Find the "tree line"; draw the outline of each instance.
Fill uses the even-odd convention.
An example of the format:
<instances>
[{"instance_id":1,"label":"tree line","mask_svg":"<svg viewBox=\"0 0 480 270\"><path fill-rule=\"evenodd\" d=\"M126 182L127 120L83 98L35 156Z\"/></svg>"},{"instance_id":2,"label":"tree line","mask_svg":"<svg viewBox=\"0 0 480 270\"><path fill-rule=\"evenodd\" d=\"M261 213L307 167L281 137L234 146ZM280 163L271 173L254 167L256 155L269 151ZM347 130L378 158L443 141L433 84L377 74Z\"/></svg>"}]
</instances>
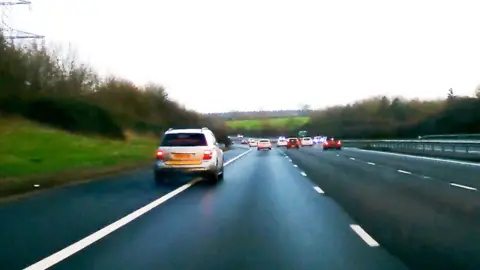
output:
<instances>
[{"instance_id":1,"label":"tree line","mask_svg":"<svg viewBox=\"0 0 480 270\"><path fill-rule=\"evenodd\" d=\"M59 57L59 52L39 46L35 43L19 46L7 41L0 32L0 114L18 115L72 132L97 135L124 140L126 131L132 131L136 133L153 134L160 136L167 129L171 127L208 127L213 130L219 141L228 144L227 129L223 121L199 114L180 105L170 99L164 88L160 85L152 83L144 86L140 86L122 78L112 77L103 78L87 65L77 62L74 57Z\"/></svg>"},{"instance_id":2,"label":"tree line","mask_svg":"<svg viewBox=\"0 0 480 270\"><path fill-rule=\"evenodd\" d=\"M304 126L292 128L288 123L282 127L272 127L266 121L260 129L252 130L245 130L237 129L230 132L245 134L252 136L276 136L281 135L296 136L299 130L307 130L310 136L321 135L334 136L347 139L383 139L406 138L417 138L418 136L448 134L480 134L480 86L475 91L476 97L468 97L456 96L450 88L446 99L421 101L416 99L408 100L403 98L373 97L343 106L335 106L321 110L310 112L310 120Z\"/></svg>"},{"instance_id":3,"label":"tree line","mask_svg":"<svg viewBox=\"0 0 480 270\"><path fill-rule=\"evenodd\" d=\"M307 109L289 110L282 110L260 111L235 111L220 113L212 113L206 114L210 116L218 117L225 120L251 120L265 118L280 118L296 116L307 116L310 110L308 107Z\"/></svg>"},{"instance_id":4,"label":"tree line","mask_svg":"<svg viewBox=\"0 0 480 270\"><path fill-rule=\"evenodd\" d=\"M336 106L321 110L302 109L310 116L310 121L302 127L287 123L283 126L271 126L267 120L263 121L261 128L248 130L227 128L223 120L211 115L202 115L187 109L168 98L168 94L161 85L153 84L139 86L125 79L113 77L103 78L88 66L77 62L74 57L58 57L59 53L33 44L21 47L10 43L0 34L0 113L19 115L73 132L97 135L121 139L125 138L125 131L161 135L169 127L210 127L221 142L230 143L226 135L239 133L255 136L297 135L298 130L308 130L311 135L330 135L345 138L412 138L425 135L438 134L480 133L480 86L475 91L476 98L455 96L451 88L446 99L425 101L397 98L377 97L359 101L345 106Z\"/></svg>"}]
</instances>

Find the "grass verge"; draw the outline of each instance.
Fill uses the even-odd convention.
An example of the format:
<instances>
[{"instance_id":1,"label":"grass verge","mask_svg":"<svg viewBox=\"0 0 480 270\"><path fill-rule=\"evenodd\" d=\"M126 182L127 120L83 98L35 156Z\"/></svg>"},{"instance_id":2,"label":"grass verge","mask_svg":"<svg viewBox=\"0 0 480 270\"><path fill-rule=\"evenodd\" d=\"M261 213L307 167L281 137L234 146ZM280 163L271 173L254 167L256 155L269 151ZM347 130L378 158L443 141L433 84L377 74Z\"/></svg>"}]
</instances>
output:
<instances>
[{"instance_id":1,"label":"grass verge","mask_svg":"<svg viewBox=\"0 0 480 270\"><path fill-rule=\"evenodd\" d=\"M227 126L231 128L246 129L257 129L261 128L264 122L270 126L278 128L287 126L294 128L299 127L305 124L309 121L309 117L280 117L278 118L255 119L241 120L231 120L226 122Z\"/></svg>"},{"instance_id":2,"label":"grass verge","mask_svg":"<svg viewBox=\"0 0 480 270\"><path fill-rule=\"evenodd\" d=\"M28 121L16 118L0 118L0 196L3 197L50 187L66 184L72 182L119 172L125 170L137 168L152 163L153 152L158 142L154 137L143 137L130 135L126 141L81 136L50 128Z\"/></svg>"}]
</instances>

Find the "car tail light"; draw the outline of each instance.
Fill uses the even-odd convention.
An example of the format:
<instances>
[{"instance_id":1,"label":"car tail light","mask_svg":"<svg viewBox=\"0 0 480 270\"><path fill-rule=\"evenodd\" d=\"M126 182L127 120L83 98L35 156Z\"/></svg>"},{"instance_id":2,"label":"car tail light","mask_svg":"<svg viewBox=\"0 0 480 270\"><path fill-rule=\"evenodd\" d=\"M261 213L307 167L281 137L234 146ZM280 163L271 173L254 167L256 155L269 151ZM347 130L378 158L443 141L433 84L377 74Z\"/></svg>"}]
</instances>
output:
<instances>
[{"instance_id":1,"label":"car tail light","mask_svg":"<svg viewBox=\"0 0 480 270\"><path fill-rule=\"evenodd\" d=\"M211 150L206 150L204 151L203 160L208 160L212 159L213 155L214 152Z\"/></svg>"},{"instance_id":2,"label":"car tail light","mask_svg":"<svg viewBox=\"0 0 480 270\"><path fill-rule=\"evenodd\" d=\"M339 139L338 144L342 144L342 143Z\"/></svg>"},{"instance_id":3,"label":"car tail light","mask_svg":"<svg viewBox=\"0 0 480 270\"><path fill-rule=\"evenodd\" d=\"M328 141L326 141L325 140L324 145L328 145Z\"/></svg>"},{"instance_id":4,"label":"car tail light","mask_svg":"<svg viewBox=\"0 0 480 270\"><path fill-rule=\"evenodd\" d=\"M163 160L164 156L164 151L163 151L159 149L156 151L156 159L159 160Z\"/></svg>"}]
</instances>

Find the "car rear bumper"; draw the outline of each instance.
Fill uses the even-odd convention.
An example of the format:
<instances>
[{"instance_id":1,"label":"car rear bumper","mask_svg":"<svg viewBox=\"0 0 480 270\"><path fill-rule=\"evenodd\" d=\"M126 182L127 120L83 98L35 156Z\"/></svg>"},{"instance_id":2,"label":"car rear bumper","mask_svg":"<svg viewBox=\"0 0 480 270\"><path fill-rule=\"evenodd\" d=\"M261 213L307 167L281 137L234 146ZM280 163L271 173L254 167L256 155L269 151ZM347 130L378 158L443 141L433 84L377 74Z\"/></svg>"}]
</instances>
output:
<instances>
[{"instance_id":1,"label":"car rear bumper","mask_svg":"<svg viewBox=\"0 0 480 270\"><path fill-rule=\"evenodd\" d=\"M323 149L340 149L343 147L340 145L333 145L325 146L324 144Z\"/></svg>"},{"instance_id":2,"label":"car rear bumper","mask_svg":"<svg viewBox=\"0 0 480 270\"><path fill-rule=\"evenodd\" d=\"M170 173L176 174L174 173L201 173L205 172L216 171L216 165L214 160L210 160L208 161L203 161L201 164L197 165L168 165L166 164L162 161L156 161L154 165L154 171L159 172L171 174Z\"/></svg>"},{"instance_id":3,"label":"car rear bumper","mask_svg":"<svg viewBox=\"0 0 480 270\"><path fill-rule=\"evenodd\" d=\"M162 167L164 168L154 167L154 172L157 177L166 177L185 176L189 176L193 177L198 176L203 177L211 175L213 173L217 173L216 167L212 168L201 167L189 168L168 168Z\"/></svg>"}]
</instances>

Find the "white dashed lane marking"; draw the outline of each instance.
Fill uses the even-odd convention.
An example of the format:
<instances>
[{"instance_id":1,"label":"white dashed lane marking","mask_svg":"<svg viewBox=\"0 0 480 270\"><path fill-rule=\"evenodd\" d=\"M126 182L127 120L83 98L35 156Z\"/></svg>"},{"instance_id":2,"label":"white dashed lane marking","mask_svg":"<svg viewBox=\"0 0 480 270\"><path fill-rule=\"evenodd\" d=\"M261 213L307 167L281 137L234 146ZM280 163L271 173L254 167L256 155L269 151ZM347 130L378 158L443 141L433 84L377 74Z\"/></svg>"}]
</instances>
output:
<instances>
[{"instance_id":1,"label":"white dashed lane marking","mask_svg":"<svg viewBox=\"0 0 480 270\"><path fill-rule=\"evenodd\" d=\"M295 164L292 166L297 167L299 166Z\"/></svg>"},{"instance_id":2,"label":"white dashed lane marking","mask_svg":"<svg viewBox=\"0 0 480 270\"><path fill-rule=\"evenodd\" d=\"M367 162L367 164L371 165L375 165L375 163L371 162Z\"/></svg>"},{"instance_id":3,"label":"white dashed lane marking","mask_svg":"<svg viewBox=\"0 0 480 270\"><path fill-rule=\"evenodd\" d=\"M472 187L458 184L454 183L450 183L450 185L461 188L469 190L472 190L477 191L477 189Z\"/></svg>"},{"instance_id":4,"label":"white dashed lane marking","mask_svg":"<svg viewBox=\"0 0 480 270\"><path fill-rule=\"evenodd\" d=\"M417 156L405 154L377 151L373 150L369 150L353 148L348 148L346 149L351 149L354 151L367 152L374 153L380 155L391 155L395 156L406 157L414 159L419 159L433 161L441 162L445 162L463 165L471 166L480 167L480 163L461 161L448 159L436 158L429 157Z\"/></svg>"},{"instance_id":5,"label":"white dashed lane marking","mask_svg":"<svg viewBox=\"0 0 480 270\"><path fill-rule=\"evenodd\" d=\"M412 174L412 173L407 171L401 170L396 170L400 173L407 174Z\"/></svg>"},{"instance_id":6,"label":"white dashed lane marking","mask_svg":"<svg viewBox=\"0 0 480 270\"><path fill-rule=\"evenodd\" d=\"M355 158L350 158L351 160L355 160Z\"/></svg>"},{"instance_id":7,"label":"white dashed lane marking","mask_svg":"<svg viewBox=\"0 0 480 270\"><path fill-rule=\"evenodd\" d=\"M354 232L355 231L369 246L374 247L378 247L379 245L379 243L377 242L366 232L358 225L354 224L350 225L350 226Z\"/></svg>"},{"instance_id":8,"label":"white dashed lane marking","mask_svg":"<svg viewBox=\"0 0 480 270\"><path fill-rule=\"evenodd\" d=\"M316 186L314 188L318 193L323 194L324 194L324 192L320 187Z\"/></svg>"},{"instance_id":9,"label":"white dashed lane marking","mask_svg":"<svg viewBox=\"0 0 480 270\"><path fill-rule=\"evenodd\" d=\"M306 176L308 175L304 172L299 173L304 176Z\"/></svg>"}]
</instances>

